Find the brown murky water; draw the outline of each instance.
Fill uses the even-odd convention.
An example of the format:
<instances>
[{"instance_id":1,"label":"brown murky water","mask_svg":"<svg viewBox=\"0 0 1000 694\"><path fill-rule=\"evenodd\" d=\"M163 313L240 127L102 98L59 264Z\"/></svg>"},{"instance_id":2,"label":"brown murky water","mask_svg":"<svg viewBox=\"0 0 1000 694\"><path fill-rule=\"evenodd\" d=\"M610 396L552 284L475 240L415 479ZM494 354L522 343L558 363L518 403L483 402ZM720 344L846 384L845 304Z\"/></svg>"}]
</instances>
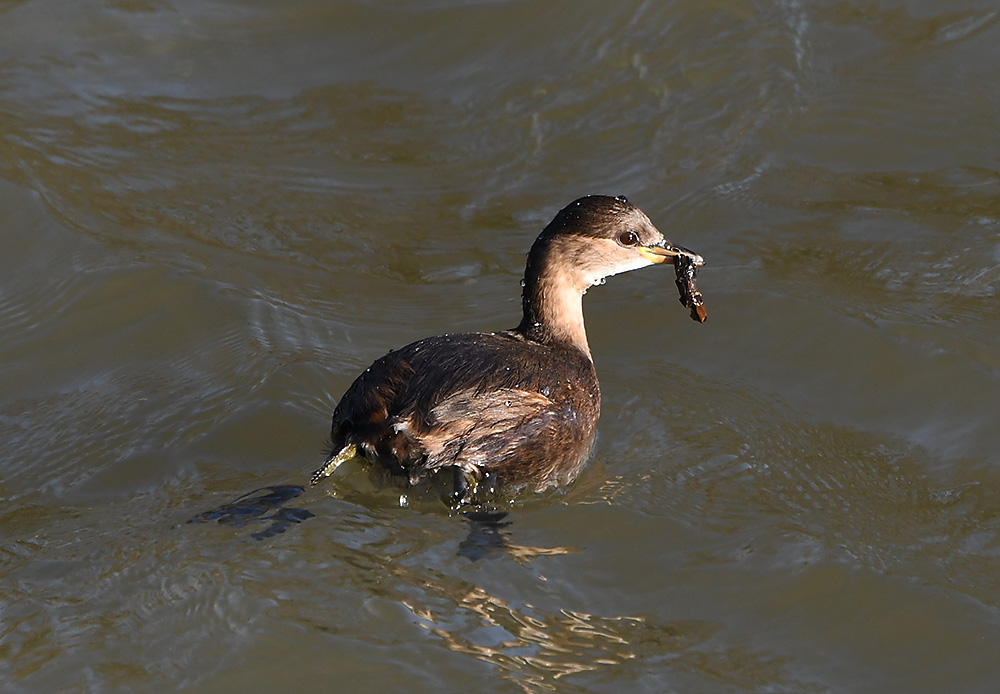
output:
<instances>
[{"instance_id":1,"label":"brown murky water","mask_svg":"<svg viewBox=\"0 0 1000 694\"><path fill-rule=\"evenodd\" d=\"M1000 87L1000 12L994 2L623 1L255 2L9 0L0 4L0 676L5 692L164 691L995 692L1000 686ZM615 278L585 297L588 330L605 397L595 460L565 493L519 499L501 534L507 551L475 562L459 552L483 537L431 499L399 508L399 490L377 486L359 466L290 502L315 516L258 542L260 525L187 524L187 519L261 486L303 483L319 463L334 401L362 368L390 348L441 331L500 329L517 323L523 254L538 231L567 201L589 193L628 194L670 238L707 257L699 279L711 317L700 327L678 305L671 272L652 269Z\"/></svg>"}]
</instances>

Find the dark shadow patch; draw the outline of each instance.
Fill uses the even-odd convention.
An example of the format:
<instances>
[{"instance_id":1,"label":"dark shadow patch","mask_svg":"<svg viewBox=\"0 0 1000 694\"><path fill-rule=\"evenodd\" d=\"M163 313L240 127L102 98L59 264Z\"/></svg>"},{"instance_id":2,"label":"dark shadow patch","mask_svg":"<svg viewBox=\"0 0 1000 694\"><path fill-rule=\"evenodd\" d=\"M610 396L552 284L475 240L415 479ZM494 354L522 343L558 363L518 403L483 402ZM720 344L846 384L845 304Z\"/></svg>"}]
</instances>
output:
<instances>
[{"instance_id":1,"label":"dark shadow patch","mask_svg":"<svg viewBox=\"0 0 1000 694\"><path fill-rule=\"evenodd\" d=\"M478 561L503 555L506 551L508 544L506 535L502 530L510 525L512 521L503 521L508 516L508 512L469 511L462 514L469 525L469 531L467 537L459 545L458 555L465 557L472 561Z\"/></svg>"},{"instance_id":2,"label":"dark shadow patch","mask_svg":"<svg viewBox=\"0 0 1000 694\"><path fill-rule=\"evenodd\" d=\"M251 534L254 539L261 540L283 533L291 526L314 516L308 509L288 507L284 504L304 493L304 487L288 485L279 485L259 488L240 497L228 504L202 513L189 520L190 523L203 523L216 522L238 528L244 527L251 523L271 523L268 527Z\"/></svg>"}]
</instances>

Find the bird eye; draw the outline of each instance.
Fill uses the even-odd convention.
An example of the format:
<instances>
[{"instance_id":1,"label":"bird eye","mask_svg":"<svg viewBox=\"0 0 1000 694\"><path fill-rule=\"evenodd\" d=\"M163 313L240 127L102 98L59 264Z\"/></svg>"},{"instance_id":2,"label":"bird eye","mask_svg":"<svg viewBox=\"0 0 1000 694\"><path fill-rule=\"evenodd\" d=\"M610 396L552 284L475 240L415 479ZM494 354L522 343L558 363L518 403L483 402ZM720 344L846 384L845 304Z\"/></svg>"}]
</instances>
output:
<instances>
[{"instance_id":1,"label":"bird eye","mask_svg":"<svg viewBox=\"0 0 1000 694\"><path fill-rule=\"evenodd\" d=\"M623 246L629 247L638 245L639 241L638 237L635 232L628 230L620 233L618 237L618 242Z\"/></svg>"}]
</instances>

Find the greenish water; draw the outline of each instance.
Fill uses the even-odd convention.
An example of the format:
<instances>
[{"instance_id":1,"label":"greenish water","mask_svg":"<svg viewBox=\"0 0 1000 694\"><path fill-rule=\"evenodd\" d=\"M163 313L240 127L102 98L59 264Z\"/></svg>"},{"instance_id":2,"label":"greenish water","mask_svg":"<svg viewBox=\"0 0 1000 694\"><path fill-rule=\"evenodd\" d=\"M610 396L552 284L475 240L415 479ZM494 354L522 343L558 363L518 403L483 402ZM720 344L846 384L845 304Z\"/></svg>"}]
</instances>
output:
<instances>
[{"instance_id":1,"label":"greenish water","mask_svg":"<svg viewBox=\"0 0 1000 694\"><path fill-rule=\"evenodd\" d=\"M5 692L451 691L682 692L995 692L1000 685L1000 176L996 150L1000 13L992 2L621 1L247 2L21 0L0 2L0 681ZM505 529L506 553L474 562L459 553L470 527L439 504L416 498L408 509L357 465L293 502L316 516L260 542L247 529L187 520L263 485L302 484L320 463L335 401L359 372L389 349L433 333L508 328L519 320L519 280L529 242L561 206L586 193L628 194L672 240L706 256L699 278L710 320L697 326L678 304L670 270L630 272L588 292L584 312L605 401L594 461L563 493L520 498Z\"/></svg>"}]
</instances>

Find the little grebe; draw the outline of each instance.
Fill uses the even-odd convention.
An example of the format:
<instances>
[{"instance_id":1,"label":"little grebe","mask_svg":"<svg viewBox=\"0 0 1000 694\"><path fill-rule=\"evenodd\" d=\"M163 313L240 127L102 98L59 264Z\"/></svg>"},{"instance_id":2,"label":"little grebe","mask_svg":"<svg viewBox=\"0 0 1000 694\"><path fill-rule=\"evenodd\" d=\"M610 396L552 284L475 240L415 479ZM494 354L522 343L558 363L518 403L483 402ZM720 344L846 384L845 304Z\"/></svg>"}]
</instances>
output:
<instances>
[{"instance_id":1,"label":"little grebe","mask_svg":"<svg viewBox=\"0 0 1000 694\"><path fill-rule=\"evenodd\" d=\"M600 411L600 390L584 327L582 297L588 288L615 274L683 257L688 265L702 266L702 257L668 242L643 212L624 197L587 196L563 208L537 238L528 253L522 293L523 318L517 327L504 332L443 335L420 340L381 357L356 379L338 403L332 418L332 452L325 465L314 473L312 485L331 473L344 461L359 455L416 484L443 469L454 473L454 501L457 505L472 504L477 486L486 476L507 487L528 487L538 491L572 482L589 456Z\"/></svg>"}]
</instances>

